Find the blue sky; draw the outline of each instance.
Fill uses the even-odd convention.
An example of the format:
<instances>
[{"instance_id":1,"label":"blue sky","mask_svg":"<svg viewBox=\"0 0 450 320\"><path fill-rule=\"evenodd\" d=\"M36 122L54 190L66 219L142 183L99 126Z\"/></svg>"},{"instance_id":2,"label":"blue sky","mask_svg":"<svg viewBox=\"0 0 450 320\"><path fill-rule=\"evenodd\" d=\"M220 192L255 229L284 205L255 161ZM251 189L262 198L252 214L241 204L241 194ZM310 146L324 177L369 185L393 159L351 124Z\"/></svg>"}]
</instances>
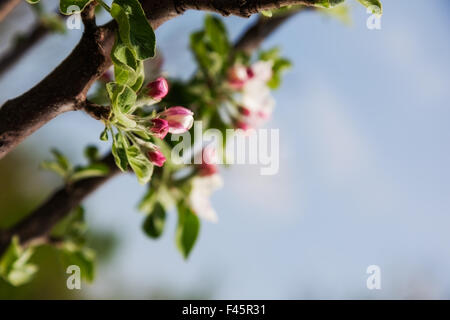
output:
<instances>
[{"instance_id":1,"label":"blue sky","mask_svg":"<svg viewBox=\"0 0 450 320\"><path fill-rule=\"evenodd\" d=\"M366 27L367 16L363 7L352 5L353 25L347 26L312 12L304 13L290 21L265 43L265 47L280 45L284 55L293 61L295 67L286 75L283 85L275 94L277 105L274 116L268 127L280 129L280 173L273 176L260 176L258 167L238 166L222 171L226 186L212 198L220 220L218 224L203 223L199 241L189 260L184 262L174 245L175 216L170 216L167 231L159 242L147 239L140 230L142 217L135 207L144 190L132 176L122 176L112 181L86 201L91 225L113 229L120 235L121 244L112 264L100 267L98 281L87 289L91 297L109 297L113 287L128 297L138 298L162 287L179 295L202 290L210 292L213 298L436 298L450 298L450 178L449 125L450 44L447 40L449 8L445 0L429 1L385 0L381 31L369 31ZM38 144L42 150L33 161L37 163L47 157L47 150L54 145L77 158L87 143L96 143L106 150L107 146L95 140L102 128L100 124L80 113L70 113L59 117L30 138L21 148ZM0 80L0 100L16 96L38 81L68 54L80 35L74 31L66 37L57 36L46 41L23 60L23 64L8 74L20 82L5 77ZM203 14L190 12L158 28L157 38L166 60L166 69L171 76L188 77L195 67L188 49L188 33L201 27ZM366 290L366 267L372 264L380 265L382 275L382 291ZM239 18L226 18L231 37L236 37L249 21Z\"/></svg>"}]
</instances>

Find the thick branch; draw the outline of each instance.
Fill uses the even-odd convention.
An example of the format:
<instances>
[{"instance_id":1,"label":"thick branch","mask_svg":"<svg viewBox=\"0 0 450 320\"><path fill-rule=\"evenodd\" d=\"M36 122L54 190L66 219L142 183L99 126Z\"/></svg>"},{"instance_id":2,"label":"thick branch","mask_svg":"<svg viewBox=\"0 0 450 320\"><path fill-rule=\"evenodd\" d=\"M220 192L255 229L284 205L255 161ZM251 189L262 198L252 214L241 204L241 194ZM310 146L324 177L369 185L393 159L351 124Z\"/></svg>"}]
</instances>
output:
<instances>
[{"instance_id":1,"label":"thick branch","mask_svg":"<svg viewBox=\"0 0 450 320\"><path fill-rule=\"evenodd\" d=\"M29 33L20 37L20 39L1 57L0 62L0 77L4 73L14 64L22 58L26 52L47 35L49 34L49 29L46 25L41 22L34 25Z\"/></svg>"},{"instance_id":2,"label":"thick branch","mask_svg":"<svg viewBox=\"0 0 450 320\"><path fill-rule=\"evenodd\" d=\"M74 183L73 185L63 187L46 200L42 205L18 224L9 230L0 233L0 256L8 245L13 235L18 235L21 243L25 245L34 242L38 242L46 239L54 226L81 203L85 198L107 181L119 173L120 171L115 164L113 157L110 153L101 161L109 167L109 173L105 176L85 179Z\"/></svg>"},{"instance_id":3,"label":"thick branch","mask_svg":"<svg viewBox=\"0 0 450 320\"><path fill-rule=\"evenodd\" d=\"M0 159L4 156L28 136L59 114L78 109L80 104L83 104L88 90L95 81L111 64L109 57L116 25L113 21L104 26L96 28L94 32L85 32L78 45L65 61L42 81L33 88L19 97L6 102L0 110ZM154 1L150 0L141 0L144 9L154 29L166 21L190 9L211 11L226 15L232 14L245 17L262 10L273 9L281 6L298 4L311 5L321 0L174 0Z\"/></svg>"},{"instance_id":4,"label":"thick branch","mask_svg":"<svg viewBox=\"0 0 450 320\"><path fill-rule=\"evenodd\" d=\"M19 4L21 0L0 0L0 22L3 21L6 16Z\"/></svg>"},{"instance_id":5,"label":"thick branch","mask_svg":"<svg viewBox=\"0 0 450 320\"><path fill-rule=\"evenodd\" d=\"M82 202L89 194L93 192L104 183L119 173L120 173L114 162L113 156L110 154L104 158L103 162L107 164L110 170L108 175L98 178L92 178L79 181L69 188L65 187L55 193L42 205L16 226L6 231L0 232L0 257L3 252L10 242L13 235L18 235L20 240L23 244L40 241L48 239L48 234L56 223L62 219ZM236 44L240 49L244 49L249 53L258 48L254 46L255 39L261 39L261 33L254 30L264 29L265 24L271 25L270 20L264 19L257 21L254 25L247 30ZM87 102L82 108L93 116L100 118L105 117L109 112L109 108L100 106ZM271 32L275 31L276 27L269 27L270 31L265 34L266 38Z\"/></svg>"}]
</instances>

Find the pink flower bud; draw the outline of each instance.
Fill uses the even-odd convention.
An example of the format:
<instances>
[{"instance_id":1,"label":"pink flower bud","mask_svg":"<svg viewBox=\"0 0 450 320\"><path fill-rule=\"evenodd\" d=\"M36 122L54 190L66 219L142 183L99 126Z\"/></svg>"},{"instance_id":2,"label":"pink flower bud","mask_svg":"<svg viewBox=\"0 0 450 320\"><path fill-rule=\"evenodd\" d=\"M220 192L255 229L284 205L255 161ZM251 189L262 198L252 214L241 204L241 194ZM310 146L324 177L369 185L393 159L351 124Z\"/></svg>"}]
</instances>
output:
<instances>
[{"instance_id":1,"label":"pink flower bud","mask_svg":"<svg viewBox=\"0 0 450 320\"><path fill-rule=\"evenodd\" d=\"M241 129L245 131L249 130L250 128L251 130L251 126L247 123L242 121L237 121L235 125L236 128Z\"/></svg>"},{"instance_id":2,"label":"pink flower bud","mask_svg":"<svg viewBox=\"0 0 450 320\"><path fill-rule=\"evenodd\" d=\"M251 112L248 108L242 106L238 106L238 112L244 116L249 116Z\"/></svg>"},{"instance_id":3,"label":"pink flower bud","mask_svg":"<svg viewBox=\"0 0 450 320\"><path fill-rule=\"evenodd\" d=\"M147 86L148 90L148 95L154 99L156 100L160 100L166 96L169 90L167 81L164 77L159 77L154 81L150 82Z\"/></svg>"},{"instance_id":4,"label":"pink flower bud","mask_svg":"<svg viewBox=\"0 0 450 320\"><path fill-rule=\"evenodd\" d=\"M228 74L228 81L231 87L235 89L241 89L249 79L253 77L253 71L251 68L243 66L244 65L235 65L229 69Z\"/></svg>"},{"instance_id":5,"label":"pink flower bud","mask_svg":"<svg viewBox=\"0 0 450 320\"><path fill-rule=\"evenodd\" d=\"M192 127L194 120L193 116L193 112L186 108L179 106L168 108L168 109L160 113L160 117L168 121L169 128L169 132L173 134L179 134L183 133L187 131Z\"/></svg>"},{"instance_id":6,"label":"pink flower bud","mask_svg":"<svg viewBox=\"0 0 450 320\"><path fill-rule=\"evenodd\" d=\"M202 150L202 162L198 167L198 174L201 176L209 176L214 174L218 172L218 168L216 164L217 160L217 157L215 149L210 147L207 147Z\"/></svg>"},{"instance_id":7,"label":"pink flower bud","mask_svg":"<svg viewBox=\"0 0 450 320\"><path fill-rule=\"evenodd\" d=\"M160 150L155 149L148 152L148 157L149 159L155 166L162 167L166 159L165 157Z\"/></svg>"},{"instance_id":8,"label":"pink flower bud","mask_svg":"<svg viewBox=\"0 0 450 320\"><path fill-rule=\"evenodd\" d=\"M157 137L161 139L165 139L164 138L167 134L169 130L169 126L167 121L163 119L157 118L153 119L151 121L152 126L150 128L150 132L151 132Z\"/></svg>"}]
</instances>

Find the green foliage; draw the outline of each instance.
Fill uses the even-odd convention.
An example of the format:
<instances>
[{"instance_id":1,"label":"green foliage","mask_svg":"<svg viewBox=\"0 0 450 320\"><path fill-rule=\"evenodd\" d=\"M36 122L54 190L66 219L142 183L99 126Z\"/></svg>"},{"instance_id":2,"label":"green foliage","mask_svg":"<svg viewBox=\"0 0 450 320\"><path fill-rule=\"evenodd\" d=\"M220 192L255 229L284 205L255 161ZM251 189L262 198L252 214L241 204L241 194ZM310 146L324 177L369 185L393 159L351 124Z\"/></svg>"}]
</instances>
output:
<instances>
[{"instance_id":1,"label":"green foliage","mask_svg":"<svg viewBox=\"0 0 450 320\"><path fill-rule=\"evenodd\" d=\"M62 177L66 183L70 184L80 180L95 177L99 177L108 174L109 168L105 164L101 163L98 157L98 149L94 146L88 146L85 151L85 155L89 163L84 166L73 166L65 155L56 149L51 150L55 160L45 161L41 162L41 168L52 171Z\"/></svg>"},{"instance_id":2,"label":"green foliage","mask_svg":"<svg viewBox=\"0 0 450 320\"><path fill-rule=\"evenodd\" d=\"M231 46L229 42L227 32L222 22L219 18L209 15L207 15L205 19L205 26L204 30L192 34L190 40L190 45L199 66L208 77L214 77L225 70Z\"/></svg>"},{"instance_id":3,"label":"green foliage","mask_svg":"<svg viewBox=\"0 0 450 320\"><path fill-rule=\"evenodd\" d=\"M200 227L200 223L199 219L191 209L186 205L182 202L180 202L177 207L178 211L178 224L176 232L176 243L178 248L182 254L186 260L193 248L198 236Z\"/></svg>"},{"instance_id":4,"label":"green foliage","mask_svg":"<svg viewBox=\"0 0 450 320\"><path fill-rule=\"evenodd\" d=\"M34 248L30 247L26 249L22 248L20 244L17 236L14 236L9 246L3 255L0 259L0 275L4 280L8 282L14 286L19 286L30 281L34 275L37 271L37 267L33 264L29 263L29 259L30 259L34 252Z\"/></svg>"},{"instance_id":5,"label":"green foliage","mask_svg":"<svg viewBox=\"0 0 450 320\"><path fill-rule=\"evenodd\" d=\"M154 238L159 238L161 235L164 229L166 214L165 208L163 206L160 202L156 202L153 207L153 210L146 216L143 226L143 230L149 237Z\"/></svg>"},{"instance_id":6,"label":"green foliage","mask_svg":"<svg viewBox=\"0 0 450 320\"><path fill-rule=\"evenodd\" d=\"M279 48L274 48L269 50L260 52L259 59L265 61L273 61L272 72L272 77L267 84L272 89L277 89L281 84L282 75L286 70L290 69L292 65L290 61L280 56L280 52Z\"/></svg>"},{"instance_id":7,"label":"green foliage","mask_svg":"<svg viewBox=\"0 0 450 320\"><path fill-rule=\"evenodd\" d=\"M381 1L377 0L358 0L361 4L368 8L372 9L372 13L381 15L382 13L382 6Z\"/></svg>"},{"instance_id":8,"label":"green foliage","mask_svg":"<svg viewBox=\"0 0 450 320\"><path fill-rule=\"evenodd\" d=\"M68 15L81 12L92 0L60 0L60 12L63 14ZM76 6L80 9L78 10L73 11L74 7L72 6Z\"/></svg>"},{"instance_id":9,"label":"green foliage","mask_svg":"<svg viewBox=\"0 0 450 320\"><path fill-rule=\"evenodd\" d=\"M346 0L321 0L317 2L316 1L315 6L318 7L327 8L331 8L335 6L344 2Z\"/></svg>"},{"instance_id":10,"label":"green foliage","mask_svg":"<svg viewBox=\"0 0 450 320\"><path fill-rule=\"evenodd\" d=\"M111 14L118 24L120 37L123 42L135 55L138 60L144 60L153 57L155 53L155 35L138 0L115 0L112 5L111 10Z\"/></svg>"},{"instance_id":11,"label":"green foliage","mask_svg":"<svg viewBox=\"0 0 450 320\"><path fill-rule=\"evenodd\" d=\"M93 282L95 275L95 260L96 256L94 251L89 248L80 246L75 244L71 242L66 242L68 243L64 243L63 247L60 249L63 263L67 266L73 265L77 265L80 269L81 278L89 282Z\"/></svg>"}]
</instances>

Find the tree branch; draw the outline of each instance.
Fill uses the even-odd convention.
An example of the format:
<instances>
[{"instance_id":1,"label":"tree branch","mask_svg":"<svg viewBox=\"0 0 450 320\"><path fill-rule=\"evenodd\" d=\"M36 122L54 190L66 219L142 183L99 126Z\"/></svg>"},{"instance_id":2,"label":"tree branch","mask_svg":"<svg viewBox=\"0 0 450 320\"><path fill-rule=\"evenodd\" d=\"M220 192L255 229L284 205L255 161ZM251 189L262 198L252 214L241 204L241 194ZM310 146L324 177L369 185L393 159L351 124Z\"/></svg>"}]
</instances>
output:
<instances>
[{"instance_id":1,"label":"tree branch","mask_svg":"<svg viewBox=\"0 0 450 320\"><path fill-rule=\"evenodd\" d=\"M27 137L53 118L65 112L79 109L80 104L84 103L87 91L95 81L112 64L109 57L113 41L116 23L112 21L104 26L95 28L94 32L85 31L79 43L70 55L57 68L38 84L27 92L17 98L7 101L0 110L0 159ZM274 9L286 5L312 5L322 0L178 0L164 0L158 1L140 0L154 30L166 21L179 15L190 9L211 11L226 15L234 14L238 16L247 17L262 10Z\"/></svg>"},{"instance_id":2,"label":"tree branch","mask_svg":"<svg viewBox=\"0 0 450 320\"><path fill-rule=\"evenodd\" d=\"M21 244L25 245L36 242L40 242L47 238L53 226L65 217L74 209L89 195L104 183L119 173L120 171L115 164L113 156L110 154L103 158L102 162L108 166L110 172L105 176L85 179L74 183L73 185L63 187L56 192L31 214L12 228L0 233L0 255L4 252L11 240L13 235L18 235L20 239Z\"/></svg>"},{"instance_id":3,"label":"tree branch","mask_svg":"<svg viewBox=\"0 0 450 320\"><path fill-rule=\"evenodd\" d=\"M20 0L0 0L0 22L4 20L4 19L20 2Z\"/></svg>"},{"instance_id":4,"label":"tree branch","mask_svg":"<svg viewBox=\"0 0 450 320\"><path fill-rule=\"evenodd\" d=\"M110 169L109 173L103 177L91 178L77 182L69 188L65 187L54 193L48 200L16 226L8 230L0 232L0 257L11 241L13 235L18 235L22 244L34 243L48 240L48 236L50 232L55 225L75 208L90 194L107 181L121 172L115 164L111 153L102 160ZM277 27L264 28L264 25L274 25L267 19L259 19L256 23L247 30L236 44L235 46L245 50L249 53L257 49L255 42L261 43L261 33L254 30L271 30L265 33L265 37L269 36L281 23L277 24ZM87 102L83 107L85 111L99 118L104 117L109 112L109 108L100 106Z\"/></svg>"},{"instance_id":5,"label":"tree branch","mask_svg":"<svg viewBox=\"0 0 450 320\"><path fill-rule=\"evenodd\" d=\"M43 22L39 22L34 25L29 33L25 35L21 35L17 42L0 58L0 76L2 76L9 68L23 57L25 53L41 40L47 35L49 34L49 29Z\"/></svg>"}]
</instances>

